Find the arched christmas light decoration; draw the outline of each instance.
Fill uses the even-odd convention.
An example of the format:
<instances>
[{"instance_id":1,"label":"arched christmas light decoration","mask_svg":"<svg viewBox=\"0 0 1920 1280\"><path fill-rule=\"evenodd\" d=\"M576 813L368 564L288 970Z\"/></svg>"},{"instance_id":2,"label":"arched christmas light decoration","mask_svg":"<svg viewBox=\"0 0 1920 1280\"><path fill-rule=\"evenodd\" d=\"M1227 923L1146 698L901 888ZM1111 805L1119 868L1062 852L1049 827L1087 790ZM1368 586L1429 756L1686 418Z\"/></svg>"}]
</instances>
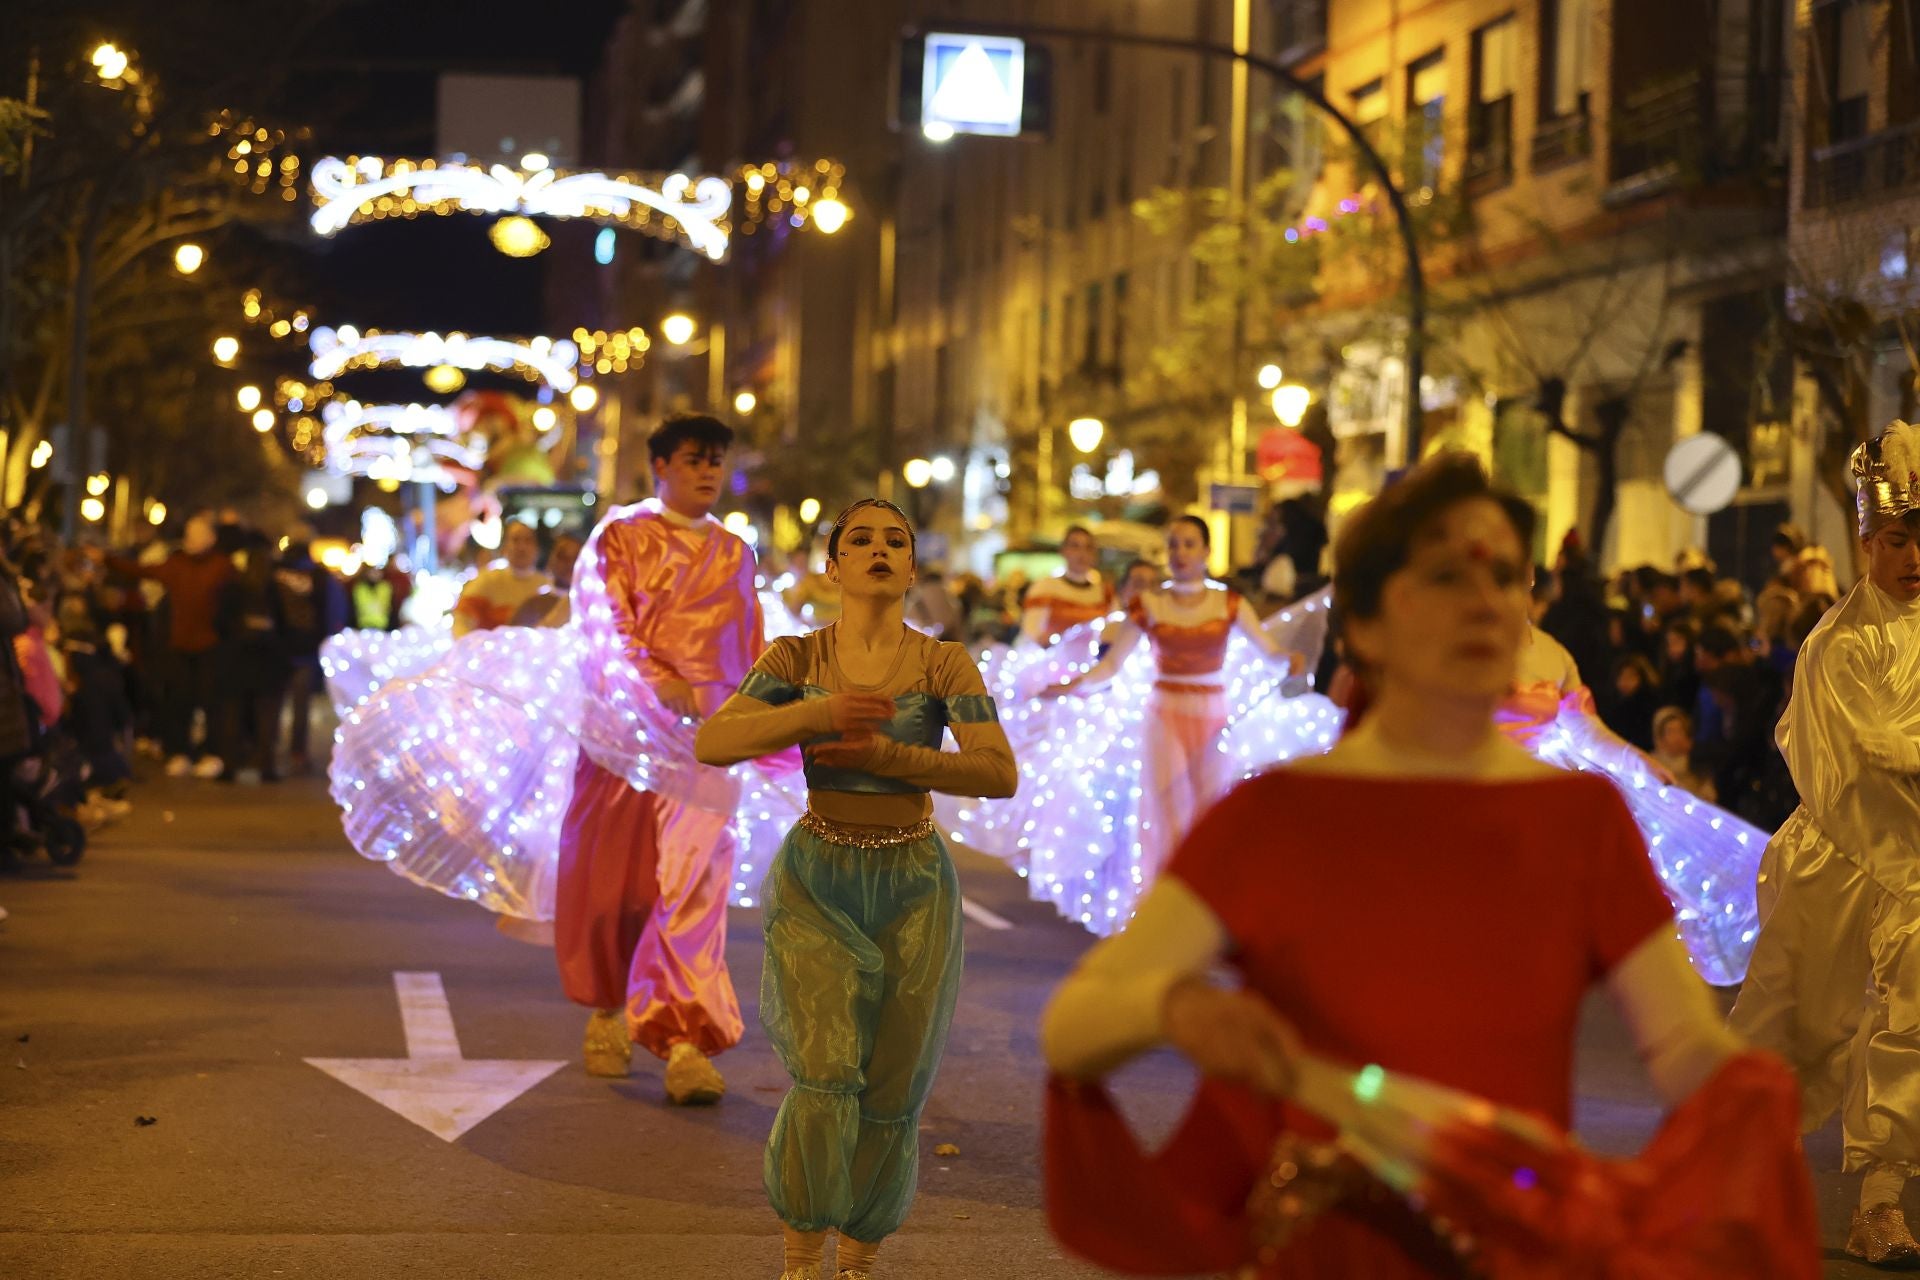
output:
<instances>
[{"instance_id":1,"label":"arched christmas light decoration","mask_svg":"<svg viewBox=\"0 0 1920 1280\"><path fill-rule=\"evenodd\" d=\"M468 370L491 370L516 373L532 380L542 380L564 395L578 384L579 347L571 340L540 337L523 340L472 336L460 334L360 331L352 326L322 327L311 332L311 377L330 380L349 370L397 365L416 368L449 365Z\"/></svg>"},{"instance_id":2,"label":"arched christmas light decoration","mask_svg":"<svg viewBox=\"0 0 1920 1280\"><path fill-rule=\"evenodd\" d=\"M467 212L591 219L624 225L666 238L682 238L714 261L725 256L728 238L725 222L733 197L726 179L673 174L658 179L598 172L567 173L549 168L529 173L498 164L489 167L471 163L327 157L313 163L311 171L315 207L309 222L318 235L331 236L351 224L394 217Z\"/></svg>"}]
</instances>

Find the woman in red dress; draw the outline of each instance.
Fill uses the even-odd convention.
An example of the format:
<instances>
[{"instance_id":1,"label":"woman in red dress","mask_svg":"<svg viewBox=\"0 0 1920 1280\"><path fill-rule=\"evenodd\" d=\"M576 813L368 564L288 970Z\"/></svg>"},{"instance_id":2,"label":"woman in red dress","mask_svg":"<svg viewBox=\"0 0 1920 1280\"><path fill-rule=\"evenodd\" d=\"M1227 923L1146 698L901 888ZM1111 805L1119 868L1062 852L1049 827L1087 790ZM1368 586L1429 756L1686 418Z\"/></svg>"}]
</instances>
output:
<instances>
[{"instance_id":1,"label":"woman in red dress","mask_svg":"<svg viewBox=\"0 0 1920 1280\"><path fill-rule=\"evenodd\" d=\"M1342 1195L1278 1247L1256 1249L1244 1207L1283 1133L1325 1138L1325 1126L1287 1102L1301 1053L1435 1082L1568 1127L1578 1014L1590 986L1603 983L1621 1006L1656 1088L1670 1105L1685 1101L1734 1059L1769 1082L1780 1070L1767 1059L1755 1065L1728 1031L1675 935L1674 920L1629 810L1608 782L1547 767L1498 732L1494 712L1511 686L1528 625L1527 552L1475 460L1456 454L1423 465L1352 520L1337 549L1336 601L1348 646L1373 694L1367 713L1331 753L1251 779L1218 803L1186 838L1126 932L1096 945L1053 998L1041 1034L1056 1081L1050 1093L1048 1198L1056 1229L1075 1250L1121 1270L1166 1273L1248 1267L1248 1276L1391 1279L1469 1275L1451 1243L1405 1199L1389 1193ZM1190 1059L1206 1077L1181 1131L1160 1155L1071 1168L1075 1138L1120 1122L1096 1082L1130 1058L1166 1042ZM1782 1224L1774 1236L1738 1246L1726 1275L1812 1276L1811 1199L1785 1115L1769 1151ZM1151 1222L1122 1193L1151 1164L1176 1205ZM1237 990L1214 985L1206 976L1222 960L1239 972ZM1785 1257L1754 1265L1751 1248Z\"/></svg>"}]
</instances>

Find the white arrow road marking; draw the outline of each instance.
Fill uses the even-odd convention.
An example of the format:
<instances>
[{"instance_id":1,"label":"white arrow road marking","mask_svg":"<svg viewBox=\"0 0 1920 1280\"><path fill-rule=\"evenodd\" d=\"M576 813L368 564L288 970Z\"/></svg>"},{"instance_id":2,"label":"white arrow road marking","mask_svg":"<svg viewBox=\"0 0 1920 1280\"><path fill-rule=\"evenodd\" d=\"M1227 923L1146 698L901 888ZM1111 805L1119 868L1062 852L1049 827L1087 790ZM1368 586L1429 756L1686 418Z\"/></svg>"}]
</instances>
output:
<instances>
[{"instance_id":1,"label":"white arrow road marking","mask_svg":"<svg viewBox=\"0 0 1920 1280\"><path fill-rule=\"evenodd\" d=\"M1013 928L1012 924L1002 917L964 896L961 900L961 908L965 916L990 929L997 930L1009 930Z\"/></svg>"},{"instance_id":2,"label":"white arrow road marking","mask_svg":"<svg viewBox=\"0 0 1920 1280\"><path fill-rule=\"evenodd\" d=\"M468 1060L463 1058L439 973L395 972L394 977L408 1053L403 1059L305 1059L308 1063L448 1142L454 1141L565 1064L558 1061Z\"/></svg>"}]
</instances>

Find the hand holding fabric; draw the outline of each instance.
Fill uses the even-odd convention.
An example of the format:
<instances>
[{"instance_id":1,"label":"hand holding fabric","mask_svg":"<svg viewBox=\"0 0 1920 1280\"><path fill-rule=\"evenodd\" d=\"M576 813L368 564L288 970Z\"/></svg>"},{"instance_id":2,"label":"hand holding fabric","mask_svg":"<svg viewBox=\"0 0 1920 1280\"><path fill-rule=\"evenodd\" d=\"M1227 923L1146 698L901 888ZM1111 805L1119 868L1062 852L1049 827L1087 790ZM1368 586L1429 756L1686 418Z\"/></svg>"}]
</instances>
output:
<instances>
[{"instance_id":1,"label":"hand holding fabric","mask_svg":"<svg viewBox=\"0 0 1920 1280\"><path fill-rule=\"evenodd\" d=\"M869 731L864 730L846 734L839 738L809 745L804 749L808 762L816 766L864 772L876 772L876 758L880 742L876 735Z\"/></svg>"},{"instance_id":2,"label":"hand holding fabric","mask_svg":"<svg viewBox=\"0 0 1920 1280\"><path fill-rule=\"evenodd\" d=\"M1868 728L1861 731L1858 741L1859 750L1869 764L1890 772L1905 774L1920 774L1920 740L1881 729Z\"/></svg>"},{"instance_id":3,"label":"hand holding fabric","mask_svg":"<svg viewBox=\"0 0 1920 1280\"><path fill-rule=\"evenodd\" d=\"M1295 1032L1267 1002L1251 992L1221 989L1200 978L1186 978L1169 988L1161 1010L1166 1039L1206 1075L1245 1084L1273 1096L1286 1096L1291 1090L1300 1046Z\"/></svg>"}]
</instances>

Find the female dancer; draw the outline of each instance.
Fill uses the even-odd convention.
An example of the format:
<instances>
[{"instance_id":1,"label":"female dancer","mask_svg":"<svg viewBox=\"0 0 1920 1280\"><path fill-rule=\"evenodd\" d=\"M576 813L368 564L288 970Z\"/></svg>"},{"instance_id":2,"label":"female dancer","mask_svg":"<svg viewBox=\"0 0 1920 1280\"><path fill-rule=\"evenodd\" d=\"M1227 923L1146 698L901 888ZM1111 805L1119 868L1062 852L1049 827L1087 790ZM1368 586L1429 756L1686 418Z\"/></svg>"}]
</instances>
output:
<instances>
[{"instance_id":1,"label":"female dancer","mask_svg":"<svg viewBox=\"0 0 1920 1280\"><path fill-rule=\"evenodd\" d=\"M1574 1035L1589 983L1602 979L1623 1007L1656 1087L1671 1104L1688 1099L1709 1082L1742 1100L1731 1126L1687 1147L1709 1163L1739 1142L1744 1205L1771 1188L1775 1212L1744 1232L1683 1231L1682 1247L1716 1249L1717 1274L1769 1277L1817 1275L1810 1187L1794 1146L1795 1112L1777 1062L1743 1054L1673 936L1673 916L1620 794L1601 780L1548 768L1498 731L1494 714L1512 684L1528 621L1525 548L1475 460L1455 455L1427 463L1354 517L1339 541L1336 589L1348 647L1375 695L1365 714L1331 753L1248 781L1205 816L1144 900L1129 931L1096 945L1055 996L1041 1029L1044 1052L1059 1078L1048 1103L1052 1155L1101 1150L1100 1168L1049 1158L1049 1209L1075 1249L1126 1270L1221 1271L1245 1264L1257 1276L1365 1275L1375 1280L1465 1276L1450 1237L1382 1187L1339 1183L1316 1156L1266 1166L1279 1137L1317 1137L1312 1119L1283 1106L1310 1054L1371 1067L1356 1078L1353 1098L1404 1072L1567 1126ZM1159 1042L1171 1042L1206 1075L1189 1118L1164 1154L1150 1159L1124 1139L1124 1123L1092 1082ZM1281 1209L1320 1200L1323 1211L1257 1251L1245 1207L1256 1180L1292 1185ZM1244 990L1218 989L1205 976L1224 959L1239 969ZM1489 1194L1531 1190L1533 1171L1521 1166ZM1627 1226L1664 1208L1656 1193L1630 1206ZM1152 1185L1174 1203L1159 1206L1126 1192Z\"/></svg>"},{"instance_id":2,"label":"female dancer","mask_svg":"<svg viewBox=\"0 0 1920 1280\"><path fill-rule=\"evenodd\" d=\"M694 749L704 764L727 765L805 744L808 807L774 859L763 888L766 947L760 1006L762 1024L794 1083L775 1119L762 1169L767 1193L785 1228L785 1271L789 1280L816 1280L828 1230L839 1232L836 1265L841 1280L866 1280L879 1245L905 1218L917 1183L917 1125L943 1050L961 972L961 921L956 873L930 817L929 790L986 798L1011 795L1017 782L1014 759L978 671L964 647L931 639L905 627L903 600L915 572L914 533L897 507L869 498L840 513L828 540L828 574L842 592L840 620L816 633L775 641L732 697L699 730ZM944 728L952 728L959 751L939 749Z\"/></svg>"},{"instance_id":3,"label":"female dancer","mask_svg":"<svg viewBox=\"0 0 1920 1280\"><path fill-rule=\"evenodd\" d=\"M1284 660L1290 674L1304 674L1305 657L1287 649L1264 629L1251 608L1238 593L1208 580L1206 567L1211 535L1204 520L1191 515L1176 517L1167 530L1169 581L1159 590L1142 594L1111 638L1110 648L1088 672L1052 690L1053 697L1109 683L1143 637L1149 640L1158 673L1147 707L1149 732L1140 785L1138 878L1149 885L1179 839L1229 782L1227 757L1217 746L1232 716L1223 672L1229 638L1237 631L1256 645L1269 660Z\"/></svg>"}]
</instances>

